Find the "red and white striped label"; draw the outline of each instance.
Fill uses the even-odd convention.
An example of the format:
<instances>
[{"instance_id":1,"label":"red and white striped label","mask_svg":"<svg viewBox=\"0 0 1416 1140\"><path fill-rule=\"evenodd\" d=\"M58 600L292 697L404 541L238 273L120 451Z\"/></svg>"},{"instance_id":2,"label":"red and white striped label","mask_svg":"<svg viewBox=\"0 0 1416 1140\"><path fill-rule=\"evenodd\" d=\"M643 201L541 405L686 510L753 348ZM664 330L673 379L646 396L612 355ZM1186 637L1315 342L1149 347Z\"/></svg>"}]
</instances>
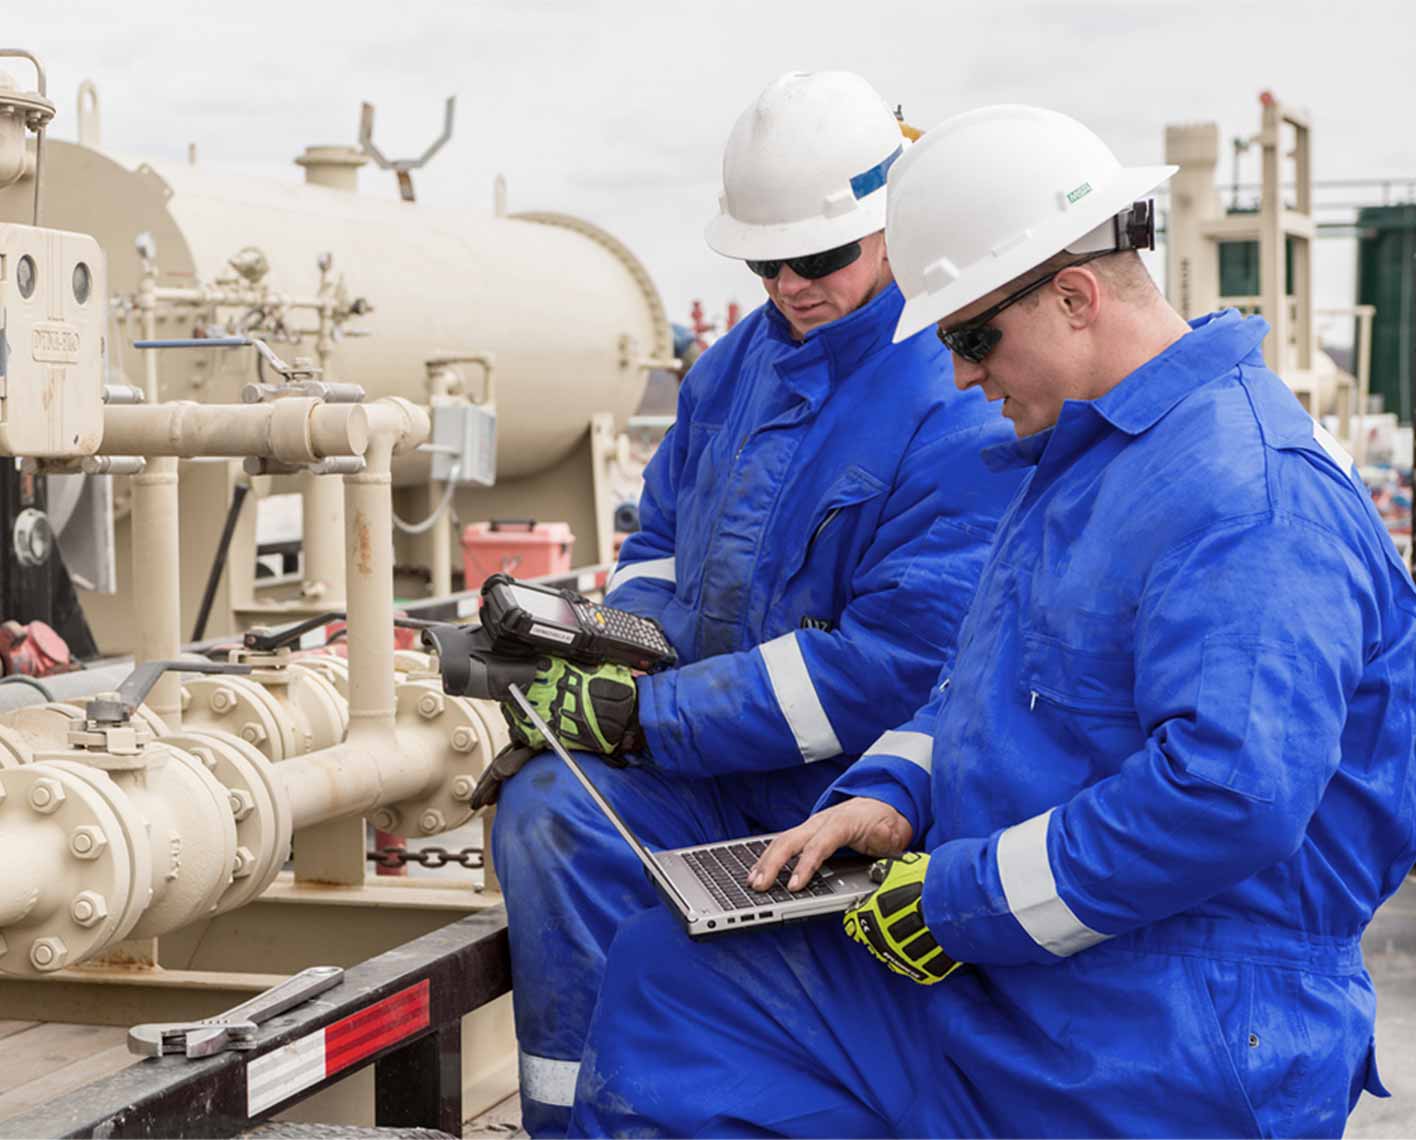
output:
<instances>
[{"instance_id":1,"label":"red and white striped label","mask_svg":"<svg viewBox=\"0 0 1416 1140\"><path fill-rule=\"evenodd\" d=\"M248 1117L254 1117L299 1092L333 1076L390 1045L411 1036L429 1025L429 980L424 980L337 1022L256 1059L247 1064Z\"/></svg>"}]
</instances>

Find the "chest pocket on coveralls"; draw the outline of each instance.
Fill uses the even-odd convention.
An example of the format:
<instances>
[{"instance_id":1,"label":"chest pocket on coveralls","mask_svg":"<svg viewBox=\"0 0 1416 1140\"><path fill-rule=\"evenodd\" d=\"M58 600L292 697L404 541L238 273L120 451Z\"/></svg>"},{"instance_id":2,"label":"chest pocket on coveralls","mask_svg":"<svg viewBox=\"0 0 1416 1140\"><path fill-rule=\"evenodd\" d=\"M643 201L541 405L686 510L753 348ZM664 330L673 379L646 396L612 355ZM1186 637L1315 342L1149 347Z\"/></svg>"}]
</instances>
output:
<instances>
[{"instance_id":1,"label":"chest pocket on coveralls","mask_svg":"<svg viewBox=\"0 0 1416 1140\"><path fill-rule=\"evenodd\" d=\"M1041 699L1064 709L1106 716L1136 718L1134 699L1134 666L1130 654L1105 653L1078 648L1036 631L1024 633L1020 685L1031 706Z\"/></svg>"},{"instance_id":2,"label":"chest pocket on coveralls","mask_svg":"<svg viewBox=\"0 0 1416 1140\"><path fill-rule=\"evenodd\" d=\"M887 484L860 466L852 465L837 477L810 515L810 525L792 556L784 564L778 601L787 603L794 612L786 616L794 622L804 617L835 621L843 608L853 568L859 560L860 552L876 531L873 513L861 508L884 495Z\"/></svg>"}]
</instances>

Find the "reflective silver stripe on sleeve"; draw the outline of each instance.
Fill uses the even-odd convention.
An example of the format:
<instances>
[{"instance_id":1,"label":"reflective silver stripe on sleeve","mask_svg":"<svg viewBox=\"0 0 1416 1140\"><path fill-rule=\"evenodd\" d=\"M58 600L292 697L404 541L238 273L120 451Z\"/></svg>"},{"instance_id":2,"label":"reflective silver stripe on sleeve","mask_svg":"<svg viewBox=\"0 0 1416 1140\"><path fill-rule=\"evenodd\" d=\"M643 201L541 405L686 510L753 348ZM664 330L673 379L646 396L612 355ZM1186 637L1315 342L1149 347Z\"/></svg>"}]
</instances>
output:
<instances>
[{"instance_id":1,"label":"reflective silver stripe on sleeve","mask_svg":"<svg viewBox=\"0 0 1416 1140\"><path fill-rule=\"evenodd\" d=\"M862 759L874 755L884 755L903 758L930 773L932 769L933 737L928 734L912 731L891 730L882 734L863 755Z\"/></svg>"},{"instance_id":2,"label":"reflective silver stripe on sleeve","mask_svg":"<svg viewBox=\"0 0 1416 1140\"><path fill-rule=\"evenodd\" d=\"M759 647L777 703L793 734L803 761L808 762L834 757L842 752L841 746L816 692L795 633L791 633L765 643Z\"/></svg>"},{"instance_id":3,"label":"reflective silver stripe on sleeve","mask_svg":"<svg viewBox=\"0 0 1416 1140\"><path fill-rule=\"evenodd\" d=\"M1034 941L1054 955L1067 957L1111 937L1093 930L1080 921L1059 895L1047 851L1048 824L1053 808L1044 813L1005 830L1000 836L997 847L997 860L1000 879L1011 913Z\"/></svg>"},{"instance_id":4,"label":"reflective silver stripe on sleeve","mask_svg":"<svg viewBox=\"0 0 1416 1140\"><path fill-rule=\"evenodd\" d=\"M651 559L625 564L618 565L612 574L606 587L607 593L620 585L639 577L644 577L676 584L675 558L671 556L665 558Z\"/></svg>"},{"instance_id":5,"label":"reflective silver stripe on sleeve","mask_svg":"<svg viewBox=\"0 0 1416 1140\"><path fill-rule=\"evenodd\" d=\"M580 1062L540 1057L521 1050L520 1055L520 1082L523 1095L539 1103L552 1106L571 1107L574 1102L574 1092L580 1069Z\"/></svg>"}]
</instances>

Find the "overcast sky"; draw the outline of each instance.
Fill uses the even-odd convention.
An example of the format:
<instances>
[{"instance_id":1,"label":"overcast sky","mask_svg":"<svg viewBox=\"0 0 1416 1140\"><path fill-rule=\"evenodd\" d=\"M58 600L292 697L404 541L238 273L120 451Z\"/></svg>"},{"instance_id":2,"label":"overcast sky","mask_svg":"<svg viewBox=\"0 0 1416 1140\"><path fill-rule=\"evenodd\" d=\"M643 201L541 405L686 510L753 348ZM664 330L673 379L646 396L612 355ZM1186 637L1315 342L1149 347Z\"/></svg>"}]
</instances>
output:
<instances>
[{"instance_id":1,"label":"overcast sky","mask_svg":"<svg viewBox=\"0 0 1416 1140\"><path fill-rule=\"evenodd\" d=\"M1217 120L1225 138L1257 129L1259 91L1267 87L1313 114L1316 178L1416 176L1415 3L1411 0L1358 0L1341 6L1304 0L1093 0L1089 2L793 0L464 0L460 3L297 0L208 3L191 0L46 0L6 23L5 40L41 55L60 114L53 135L74 138L76 85L90 77L100 89L105 149L142 158L182 158L193 141L203 165L292 179L301 177L290 161L308 143L354 143L361 100L378 105L376 139L388 155L417 154L439 132L444 97L459 96L454 141L415 179L420 198L433 204L490 206L494 174L507 175L511 209L557 209L585 216L622 238L648 264L674 320L685 321L693 298L720 314L729 298L756 305L761 288L744 267L707 251L701 230L716 209L722 144L736 116L767 82L784 71L844 68L862 73L917 126L926 127L960 110L995 102L1031 102L1071 113L1099 132L1126 163L1160 162L1167 122ZM1351 303L1353 244L1325 242L1317 265L1318 304ZM370 191L393 194L392 175L366 169L361 177ZM1253 157L1243 176L1258 177Z\"/></svg>"}]
</instances>

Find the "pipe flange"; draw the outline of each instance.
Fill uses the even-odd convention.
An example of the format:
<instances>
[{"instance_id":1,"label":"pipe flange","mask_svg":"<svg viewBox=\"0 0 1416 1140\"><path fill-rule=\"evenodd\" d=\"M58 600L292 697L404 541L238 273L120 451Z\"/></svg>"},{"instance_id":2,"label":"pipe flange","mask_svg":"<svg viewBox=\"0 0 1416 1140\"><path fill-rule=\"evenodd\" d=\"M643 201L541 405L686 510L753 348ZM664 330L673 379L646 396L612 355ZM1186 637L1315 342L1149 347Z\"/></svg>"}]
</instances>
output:
<instances>
[{"instance_id":1,"label":"pipe flange","mask_svg":"<svg viewBox=\"0 0 1416 1140\"><path fill-rule=\"evenodd\" d=\"M425 794L390 806L395 829L406 835L432 835L457 828L471 819L470 794L484 767L507 742L507 731L497 703L444 695L438 678L403 679L396 681L396 731L401 747L411 753L440 757L442 779Z\"/></svg>"},{"instance_id":2,"label":"pipe flange","mask_svg":"<svg viewBox=\"0 0 1416 1140\"><path fill-rule=\"evenodd\" d=\"M283 699L308 726L301 754L326 748L342 742L347 734L349 723L348 706L335 687L322 671L306 667L303 663L293 663L287 667L288 681L284 688Z\"/></svg>"},{"instance_id":3,"label":"pipe flange","mask_svg":"<svg viewBox=\"0 0 1416 1140\"><path fill-rule=\"evenodd\" d=\"M183 729L214 729L230 732L254 746L270 760L278 761L300 754L300 744L293 718L274 696L263 686L245 677L234 675L211 675L191 678L184 686L187 703L183 718Z\"/></svg>"},{"instance_id":4,"label":"pipe flange","mask_svg":"<svg viewBox=\"0 0 1416 1140\"><path fill-rule=\"evenodd\" d=\"M70 730L83 720L83 713L76 706L59 702L52 702L41 705L24 707L5 713L5 723L10 733L17 738L21 747L27 747L30 753L49 751L65 751L69 749L68 737Z\"/></svg>"},{"instance_id":5,"label":"pipe flange","mask_svg":"<svg viewBox=\"0 0 1416 1140\"><path fill-rule=\"evenodd\" d=\"M310 421L314 408L321 402L314 399L287 397L273 402L270 423L270 440L273 459L295 465L308 464L322 458L315 450Z\"/></svg>"},{"instance_id":6,"label":"pipe flange","mask_svg":"<svg viewBox=\"0 0 1416 1140\"><path fill-rule=\"evenodd\" d=\"M103 772L90 770L110 787L102 788L68 762L42 762L0 771L0 828L11 841L24 834L25 845L52 845L64 870L56 882L41 884L41 904L27 918L0 930L0 973L17 976L38 976L91 957L126 934L138 918L150 892L150 863L146 846L136 849L131 842L138 823L122 794ZM32 799L45 800L42 790L57 802L40 812L32 806Z\"/></svg>"},{"instance_id":7,"label":"pipe flange","mask_svg":"<svg viewBox=\"0 0 1416 1140\"><path fill-rule=\"evenodd\" d=\"M6 725L0 725L0 770L16 767L33 762L34 748L22 733Z\"/></svg>"},{"instance_id":8,"label":"pipe flange","mask_svg":"<svg viewBox=\"0 0 1416 1140\"><path fill-rule=\"evenodd\" d=\"M152 798L154 856L160 860L166 853L162 844L174 844L169 864L158 863L159 870L166 866L166 882L130 934L131 938L156 937L210 916L230 883L238 844L228 791L196 757L168 741L150 744L145 750L151 760L160 758L160 767L149 771L141 789L135 789L130 797L140 804L144 796ZM164 833L157 821L163 819L172 830ZM127 776L119 775L116 781L123 787Z\"/></svg>"},{"instance_id":9,"label":"pipe flange","mask_svg":"<svg viewBox=\"0 0 1416 1140\"><path fill-rule=\"evenodd\" d=\"M32 766L57 769L82 782L99 795L117 818L124 837L133 884L126 904L118 915L119 920L116 934L109 942L116 942L128 937L152 899L152 857L149 822L143 813L109 773L82 761L78 752L73 760L49 759ZM115 910L110 899L109 911Z\"/></svg>"},{"instance_id":10,"label":"pipe flange","mask_svg":"<svg viewBox=\"0 0 1416 1140\"><path fill-rule=\"evenodd\" d=\"M407 675L421 674L431 677L437 676L439 672L436 658L432 655L421 651L404 649L394 651L394 666L395 672Z\"/></svg>"},{"instance_id":11,"label":"pipe flange","mask_svg":"<svg viewBox=\"0 0 1416 1140\"><path fill-rule=\"evenodd\" d=\"M347 709L349 694L349 668L347 659L331 653L313 653L299 658L299 665L318 673L331 684L343 704L347 730Z\"/></svg>"},{"instance_id":12,"label":"pipe flange","mask_svg":"<svg viewBox=\"0 0 1416 1140\"><path fill-rule=\"evenodd\" d=\"M230 733L215 729L185 731L165 737L163 742L173 744L197 757L213 776L238 800L244 795L250 798L251 808L235 818L237 845L251 852L254 860L249 873L230 882L215 905L215 913L222 913L242 906L258 897L277 876L289 856L293 821L288 803L276 779L272 763L255 746Z\"/></svg>"}]
</instances>

